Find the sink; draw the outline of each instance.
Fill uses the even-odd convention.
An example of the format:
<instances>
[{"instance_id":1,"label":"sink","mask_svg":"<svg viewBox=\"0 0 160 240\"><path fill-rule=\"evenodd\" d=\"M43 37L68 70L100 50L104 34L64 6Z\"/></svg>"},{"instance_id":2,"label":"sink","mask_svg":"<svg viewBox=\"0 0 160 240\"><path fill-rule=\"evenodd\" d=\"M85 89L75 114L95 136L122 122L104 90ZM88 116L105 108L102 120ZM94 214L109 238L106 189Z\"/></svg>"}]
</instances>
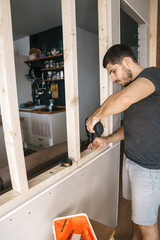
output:
<instances>
[{"instance_id":1,"label":"sink","mask_svg":"<svg viewBox=\"0 0 160 240\"><path fill-rule=\"evenodd\" d=\"M44 108L48 107L45 105L34 105L36 106L32 106L25 108L18 108L21 110L28 110L28 111L41 109Z\"/></svg>"}]
</instances>

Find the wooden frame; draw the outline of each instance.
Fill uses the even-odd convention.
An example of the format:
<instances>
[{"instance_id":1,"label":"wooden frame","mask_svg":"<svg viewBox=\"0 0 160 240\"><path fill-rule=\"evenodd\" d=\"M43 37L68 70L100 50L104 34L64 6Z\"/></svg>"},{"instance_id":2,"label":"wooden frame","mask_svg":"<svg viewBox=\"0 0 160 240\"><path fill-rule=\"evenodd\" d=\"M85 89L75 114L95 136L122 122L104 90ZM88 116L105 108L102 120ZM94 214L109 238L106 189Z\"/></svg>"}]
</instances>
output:
<instances>
[{"instance_id":1,"label":"wooden frame","mask_svg":"<svg viewBox=\"0 0 160 240\"><path fill-rule=\"evenodd\" d=\"M109 75L108 75L106 70L103 66L103 58L106 52L110 45L111 45L109 41L112 38L108 36L111 36L109 31L108 20L109 19L108 14L109 16L108 10L109 6L109 1L103 0L98 0L98 16L99 34L99 61L100 81L100 104L101 104L106 100L109 95ZM102 120L102 123L104 127L104 136L107 136L109 132L108 133L109 127L109 118L107 117Z\"/></svg>"},{"instance_id":2,"label":"wooden frame","mask_svg":"<svg viewBox=\"0 0 160 240\"><path fill-rule=\"evenodd\" d=\"M1 51L0 60L0 98L2 115L4 134L9 165L12 184L13 189L19 192L27 191L28 187L26 172L22 142L20 127L20 123L18 109L17 93L15 72L14 61L14 56L12 34L11 16L9 0L0 0L0 26L1 24L0 33L0 47Z\"/></svg>"},{"instance_id":3,"label":"wooden frame","mask_svg":"<svg viewBox=\"0 0 160 240\"><path fill-rule=\"evenodd\" d=\"M65 76L66 80L67 133L68 135L68 148L69 158L75 160L70 168L62 169L58 166L27 182L26 171L24 161L24 157L21 137L17 98L13 47L12 38L11 15L10 11L9 0L0 0L0 47L1 51L0 60L0 90L2 115L5 137L8 158L11 175L13 190L5 194L0 197L0 205L2 205L0 211L0 216L2 216L11 210L37 194L43 191L49 186L58 181L81 165L85 162L98 155L105 149L98 153L85 151L80 157L79 117L78 106L78 88L77 65L76 31L75 12L75 0L62 0L62 8L64 47ZM99 47L101 92L101 104L108 96L109 92L107 91L108 87L107 73L102 66L102 58L105 52L110 45L115 43L112 38L111 25L111 19L109 16L110 12L108 8L117 1L105 0L98 0L99 24ZM156 28L156 22L154 21L151 27ZM108 126L108 120L105 120L106 130ZM152 11L157 11L155 6ZM111 36L107 33L110 31ZM154 60L155 56L151 58Z\"/></svg>"},{"instance_id":4,"label":"wooden frame","mask_svg":"<svg viewBox=\"0 0 160 240\"><path fill-rule=\"evenodd\" d=\"M156 66L156 62L157 46L157 28L158 12L158 0L150 0L150 36L149 40L150 39L149 43L150 49L149 62L149 66Z\"/></svg>"},{"instance_id":5,"label":"wooden frame","mask_svg":"<svg viewBox=\"0 0 160 240\"><path fill-rule=\"evenodd\" d=\"M66 105L67 131L68 153L69 158L76 161L80 159L80 148L79 115L79 110L78 87L78 83L77 60L77 45L76 22L75 5L75 1L69 0L61 0L62 8L62 13L63 31L64 53L64 57L65 85L66 101Z\"/></svg>"}]
</instances>

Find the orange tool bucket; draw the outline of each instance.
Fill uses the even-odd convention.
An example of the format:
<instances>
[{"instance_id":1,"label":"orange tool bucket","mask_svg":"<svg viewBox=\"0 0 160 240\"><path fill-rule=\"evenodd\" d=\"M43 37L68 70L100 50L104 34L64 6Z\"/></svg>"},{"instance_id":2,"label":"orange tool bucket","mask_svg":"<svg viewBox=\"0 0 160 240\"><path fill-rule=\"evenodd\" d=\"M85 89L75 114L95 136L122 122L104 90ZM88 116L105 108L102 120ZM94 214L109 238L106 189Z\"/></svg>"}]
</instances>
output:
<instances>
[{"instance_id":1,"label":"orange tool bucket","mask_svg":"<svg viewBox=\"0 0 160 240\"><path fill-rule=\"evenodd\" d=\"M55 239L56 240L97 240L97 239L91 225L87 215L85 214L79 214L75 215L69 216L54 219L53 224L53 232Z\"/></svg>"}]
</instances>

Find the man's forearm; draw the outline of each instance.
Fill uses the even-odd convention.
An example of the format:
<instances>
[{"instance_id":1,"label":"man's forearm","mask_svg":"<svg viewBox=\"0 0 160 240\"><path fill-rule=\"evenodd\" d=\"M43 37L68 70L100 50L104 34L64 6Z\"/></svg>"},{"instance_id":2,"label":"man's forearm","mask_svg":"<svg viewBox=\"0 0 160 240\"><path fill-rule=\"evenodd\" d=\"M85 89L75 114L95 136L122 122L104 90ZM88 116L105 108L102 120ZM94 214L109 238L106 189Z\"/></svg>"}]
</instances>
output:
<instances>
[{"instance_id":1,"label":"man's forearm","mask_svg":"<svg viewBox=\"0 0 160 240\"><path fill-rule=\"evenodd\" d=\"M124 129L122 125L117 131L107 137L106 138L106 139L108 143L112 142L121 141L119 140L124 140Z\"/></svg>"}]
</instances>

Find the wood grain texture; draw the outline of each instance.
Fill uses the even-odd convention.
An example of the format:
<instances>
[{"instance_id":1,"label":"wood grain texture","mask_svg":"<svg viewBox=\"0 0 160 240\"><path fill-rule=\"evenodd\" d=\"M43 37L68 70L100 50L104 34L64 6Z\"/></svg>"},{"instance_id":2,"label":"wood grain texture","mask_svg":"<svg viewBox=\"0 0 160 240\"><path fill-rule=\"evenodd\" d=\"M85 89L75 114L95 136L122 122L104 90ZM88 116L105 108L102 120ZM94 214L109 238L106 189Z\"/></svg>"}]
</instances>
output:
<instances>
[{"instance_id":1,"label":"wood grain texture","mask_svg":"<svg viewBox=\"0 0 160 240\"><path fill-rule=\"evenodd\" d=\"M63 33L64 55L64 61L65 83L66 106L67 114L66 112L67 126L67 134L68 150L68 154L69 158L76 161L80 159L80 137L79 114L79 109L78 86L78 81L77 58L77 42L76 25L75 2L75 0L61 0L62 12Z\"/></svg>"},{"instance_id":2,"label":"wood grain texture","mask_svg":"<svg viewBox=\"0 0 160 240\"><path fill-rule=\"evenodd\" d=\"M0 3L0 64L0 95L1 109L3 122L4 136L5 140L8 159L10 169L10 173L12 184L13 189L19 192L27 191L28 187L24 157L22 142L21 132L20 127L20 122L18 109L17 92L16 85L15 68L14 59L13 42L12 31L11 18L10 5L9 0L1 0Z\"/></svg>"},{"instance_id":3,"label":"wood grain texture","mask_svg":"<svg viewBox=\"0 0 160 240\"><path fill-rule=\"evenodd\" d=\"M156 66L157 54L157 28L158 12L158 0L150 0L150 37L149 41L150 45L149 56L149 65L152 66Z\"/></svg>"}]
</instances>

